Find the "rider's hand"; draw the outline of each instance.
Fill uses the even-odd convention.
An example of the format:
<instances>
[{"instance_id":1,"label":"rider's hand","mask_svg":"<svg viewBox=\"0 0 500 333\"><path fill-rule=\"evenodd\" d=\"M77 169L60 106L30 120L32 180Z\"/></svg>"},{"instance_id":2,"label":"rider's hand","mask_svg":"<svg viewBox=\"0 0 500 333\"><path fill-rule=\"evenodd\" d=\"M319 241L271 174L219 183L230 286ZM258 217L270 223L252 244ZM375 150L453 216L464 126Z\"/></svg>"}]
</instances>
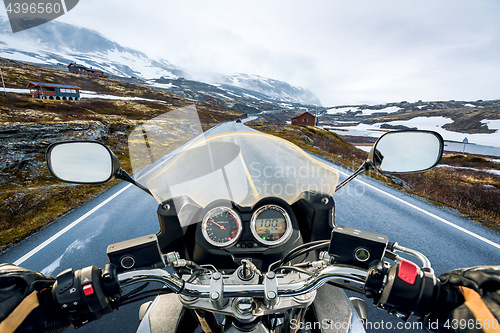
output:
<instances>
[{"instance_id":1,"label":"rider's hand","mask_svg":"<svg viewBox=\"0 0 500 333\"><path fill-rule=\"evenodd\" d=\"M433 314L433 318L430 318L430 324L434 323L434 329L438 329L441 332L491 332L500 330L500 266L478 266L476 267L459 269L443 274L439 277L440 281L448 288L457 291L463 295L465 302L447 314Z\"/></svg>"},{"instance_id":2,"label":"rider's hand","mask_svg":"<svg viewBox=\"0 0 500 333\"><path fill-rule=\"evenodd\" d=\"M52 286L56 280L54 277L49 276L10 264L0 264L0 332L4 333L19 332L51 332L55 333L64 331L71 326L70 322L59 313L56 306L53 303L51 292Z\"/></svg>"}]
</instances>

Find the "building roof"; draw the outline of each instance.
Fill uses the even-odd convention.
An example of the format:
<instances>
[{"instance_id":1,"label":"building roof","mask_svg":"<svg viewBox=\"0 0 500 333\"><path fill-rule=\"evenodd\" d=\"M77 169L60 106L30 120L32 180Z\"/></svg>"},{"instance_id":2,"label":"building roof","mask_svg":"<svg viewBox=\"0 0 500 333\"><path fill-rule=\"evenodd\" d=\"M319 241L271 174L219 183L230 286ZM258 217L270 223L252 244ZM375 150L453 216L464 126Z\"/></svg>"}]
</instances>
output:
<instances>
[{"instance_id":1,"label":"building roof","mask_svg":"<svg viewBox=\"0 0 500 333\"><path fill-rule=\"evenodd\" d=\"M50 83L38 82L30 81L26 88L28 88L32 86L34 87L38 86L47 87L60 88L64 88L81 89L80 87L72 85L60 84L54 84Z\"/></svg>"},{"instance_id":2,"label":"building roof","mask_svg":"<svg viewBox=\"0 0 500 333\"><path fill-rule=\"evenodd\" d=\"M307 111L295 117L292 117L292 119L301 117L302 116L306 114L310 114L309 115L316 118L316 116Z\"/></svg>"},{"instance_id":3,"label":"building roof","mask_svg":"<svg viewBox=\"0 0 500 333\"><path fill-rule=\"evenodd\" d=\"M76 67L84 69L88 71L98 71L104 73L104 71L100 69L95 69L91 68L81 65L75 63L71 63L66 67L68 67L72 65L76 66Z\"/></svg>"}]
</instances>

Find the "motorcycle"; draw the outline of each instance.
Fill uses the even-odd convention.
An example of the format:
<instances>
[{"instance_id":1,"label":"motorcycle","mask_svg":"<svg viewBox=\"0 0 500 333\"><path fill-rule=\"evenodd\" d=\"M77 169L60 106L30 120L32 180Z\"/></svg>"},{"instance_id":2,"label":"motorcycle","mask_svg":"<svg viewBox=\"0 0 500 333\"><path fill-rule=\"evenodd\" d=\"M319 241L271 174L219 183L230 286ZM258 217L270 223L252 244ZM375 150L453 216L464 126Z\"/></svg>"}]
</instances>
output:
<instances>
[{"instance_id":1,"label":"motorcycle","mask_svg":"<svg viewBox=\"0 0 500 333\"><path fill-rule=\"evenodd\" d=\"M52 144L47 151L47 164L52 175L60 181L83 184L105 182L115 178L127 181L153 196L159 203L157 211L160 228L158 233L109 245L106 252L110 262L102 270L94 266L75 271L71 268L59 274L51 292L55 303L77 328L127 304L157 296L141 306L139 332L185 332L199 330L206 332L296 332L308 327L320 332L365 332L363 324L367 319L367 303L360 298L346 296L344 289L365 295L378 307L406 321L411 315L424 320L437 312L452 308L461 302L456 294L444 288L435 276L428 259L418 251L401 246L383 235L336 224L333 194L363 172L375 170L383 174L413 173L428 170L438 164L443 152L443 139L438 133L427 131L401 131L384 133L374 144L367 159L357 171L340 183L338 171L285 140L243 127L233 128L225 123L204 133L194 105L173 111L142 124L132 132L128 140L133 177L123 170L117 157L102 143L91 141L65 141ZM397 253L405 253L421 263L420 267ZM159 288L149 288L150 283L159 284Z\"/></svg>"}]
</instances>

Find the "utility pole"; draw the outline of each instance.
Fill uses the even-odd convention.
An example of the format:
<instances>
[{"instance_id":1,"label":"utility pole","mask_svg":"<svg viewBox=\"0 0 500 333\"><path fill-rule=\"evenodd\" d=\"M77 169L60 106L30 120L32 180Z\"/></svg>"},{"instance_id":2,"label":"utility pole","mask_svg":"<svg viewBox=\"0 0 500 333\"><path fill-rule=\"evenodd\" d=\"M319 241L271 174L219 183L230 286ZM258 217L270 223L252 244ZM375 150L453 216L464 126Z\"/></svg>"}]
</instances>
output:
<instances>
[{"instance_id":1,"label":"utility pole","mask_svg":"<svg viewBox=\"0 0 500 333\"><path fill-rule=\"evenodd\" d=\"M0 68L0 75L2 80L2 84L4 89L4 93L6 96L6 90L4 81L3 76L2 70Z\"/></svg>"}]
</instances>

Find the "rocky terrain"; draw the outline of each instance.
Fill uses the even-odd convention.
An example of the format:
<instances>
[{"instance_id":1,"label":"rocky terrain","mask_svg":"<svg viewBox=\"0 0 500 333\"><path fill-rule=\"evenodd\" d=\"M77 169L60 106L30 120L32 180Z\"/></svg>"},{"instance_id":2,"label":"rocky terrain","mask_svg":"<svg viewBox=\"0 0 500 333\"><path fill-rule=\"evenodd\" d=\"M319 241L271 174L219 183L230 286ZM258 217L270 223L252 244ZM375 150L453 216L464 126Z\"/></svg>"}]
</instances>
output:
<instances>
[{"instance_id":1,"label":"rocky terrain","mask_svg":"<svg viewBox=\"0 0 500 333\"><path fill-rule=\"evenodd\" d=\"M442 127L446 129L464 133L494 133L495 131L488 128L481 120L488 119L500 119L500 100L476 101L421 101L414 103L403 102L378 105L359 105L337 106L329 108L317 107L305 109L297 109L293 110L285 109L264 112L261 116L270 121L283 124L304 111L308 111L318 116L318 125L323 126L332 126L336 127L347 126L355 126L361 123L367 124L382 123L400 120L408 120L417 117L444 117L451 118L453 122ZM383 126L387 129L408 129L403 126L394 127L388 124Z\"/></svg>"},{"instance_id":2,"label":"rocky terrain","mask_svg":"<svg viewBox=\"0 0 500 333\"><path fill-rule=\"evenodd\" d=\"M319 112L321 124L338 126L339 125L345 125L347 121L351 124L363 123L370 124L381 122L388 122L398 120L406 120L418 117L431 117L436 116L449 117L455 121L443 128L468 133L493 133L484 125L480 121L484 119L500 119L500 100L490 100L486 101L480 100L477 101L436 101L425 102L421 101L414 103L405 102L371 106L364 105L352 106L342 106L323 110Z\"/></svg>"},{"instance_id":3,"label":"rocky terrain","mask_svg":"<svg viewBox=\"0 0 500 333\"><path fill-rule=\"evenodd\" d=\"M45 163L45 150L51 143L62 140L76 139L95 140L105 143L120 159L125 170L131 171L127 145L128 135L136 126L152 118L183 106L195 104L203 127L208 128L222 121L234 120L243 113L219 105L193 101L165 91L131 83L93 77L81 76L60 71L36 67L13 61L0 59L6 86L14 88L25 88L28 80L73 84L95 93L95 97L78 101L64 101L33 99L28 93L0 93L0 185L0 246L13 242L35 231L69 210L76 207L97 194L116 184L117 181L98 186L62 184L51 177ZM98 96L107 96L106 100ZM113 95L116 99L108 98Z\"/></svg>"}]
</instances>

